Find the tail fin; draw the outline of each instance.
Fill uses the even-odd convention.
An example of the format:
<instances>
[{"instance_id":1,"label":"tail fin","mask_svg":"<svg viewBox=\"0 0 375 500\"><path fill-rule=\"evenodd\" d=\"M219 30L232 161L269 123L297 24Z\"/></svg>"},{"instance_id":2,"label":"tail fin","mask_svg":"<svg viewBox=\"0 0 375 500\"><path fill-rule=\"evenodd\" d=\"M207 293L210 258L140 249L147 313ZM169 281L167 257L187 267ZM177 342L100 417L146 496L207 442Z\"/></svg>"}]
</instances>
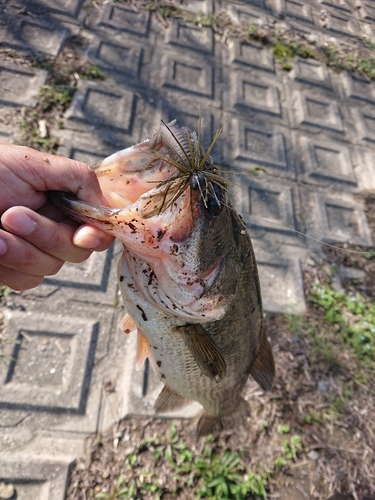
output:
<instances>
[{"instance_id":1,"label":"tail fin","mask_svg":"<svg viewBox=\"0 0 375 500\"><path fill-rule=\"evenodd\" d=\"M250 409L248 404L241 396L232 412L214 417L209 415L206 411L204 411L198 423L197 430L197 437L201 437L210 434L217 434L224 429L232 429L245 423L247 418L250 416Z\"/></svg>"}]
</instances>

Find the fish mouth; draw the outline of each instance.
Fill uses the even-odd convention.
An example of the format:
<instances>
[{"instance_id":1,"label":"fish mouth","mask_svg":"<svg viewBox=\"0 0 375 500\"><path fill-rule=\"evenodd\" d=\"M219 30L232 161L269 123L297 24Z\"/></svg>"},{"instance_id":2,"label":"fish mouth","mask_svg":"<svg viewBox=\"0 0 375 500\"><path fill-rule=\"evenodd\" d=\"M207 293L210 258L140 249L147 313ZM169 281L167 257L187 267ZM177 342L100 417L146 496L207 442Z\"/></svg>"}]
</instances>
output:
<instances>
[{"instance_id":1,"label":"fish mouth","mask_svg":"<svg viewBox=\"0 0 375 500\"><path fill-rule=\"evenodd\" d=\"M82 201L70 192L60 191L49 191L48 194L49 201L54 205L62 210L79 223L85 222L89 223L95 221L101 221L108 224L108 220L117 215L123 209L119 208L112 208L104 206L98 206Z\"/></svg>"},{"instance_id":2,"label":"fish mouth","mask_svg":"<svg viewBox=\"0 0 375 500\"><path fill-rule=\"evenodd\" d=\"M194 257L191 266L182 249L181 254L173 252L176 247L183 248L185 241L189 247L192 233L196 230L190 208L190 193L186 192L178 201L179 209L175 207L176 212L169 209L160 216L144 220L139 216L139 203L121 208L114 208L94 205L81 201L72 193L60 191L50 191L49 196L50 201L78 222L91 224L114 236L118 236L126 248L133 255L149 263L153 269L159 288L156 296L141 273L134 273L140 277L136 279L139 288L146 297L160 308L184 320L204 322L217 320L224 316L228 298L216 294L212 295L211 291L218 279L226 261L225 256L211 261L202 269ZM199 195L193 195L196 216L200 210L205 210Z\"/></svg>"},{"instance_id":3,"label":"fish mouth","mask_svg":"<svg viewBox=\"0 0 375 500\"><path fill-rule=\"evenodd\" d=\"M219 251L213 256L205 244L205 235L212 227L212 222L224 207L225 191L224 184L211 163L207 163L202 171L194 170L188 160L193 151L182 153L185 137L190 140L188 129L166 128L160 129L152 139L112 155L93 167L108 206L96 206L80 200L72 193L57 191L49 192L49 200L76 221L91 224L120 239L131 258L132 269L136 275L144 261L151 267L156 278L158 290L155 296L151 296L149 281L142 282L143 276L138 273L139 286L143 293L162 308L163 301L170 301L173 313L193 320L214 321L223 316L227 305L232 299L232 293L224 297L220 290L221 274L227 267L227 256ZM181 147L181 151L177 148L170 150L170 145L175 139Z\"/></svg>"}]
</instances>

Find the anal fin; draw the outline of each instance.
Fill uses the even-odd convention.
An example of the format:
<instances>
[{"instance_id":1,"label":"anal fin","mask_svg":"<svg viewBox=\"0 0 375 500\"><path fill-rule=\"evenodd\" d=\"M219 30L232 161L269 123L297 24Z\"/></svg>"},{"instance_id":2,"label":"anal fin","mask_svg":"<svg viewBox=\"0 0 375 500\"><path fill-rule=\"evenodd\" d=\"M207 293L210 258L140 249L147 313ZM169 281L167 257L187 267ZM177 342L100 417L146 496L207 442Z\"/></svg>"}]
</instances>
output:
<instances>
[{"instance_id":1,"label":"anal fin","mask_svg":"<svg viewBox=\"0 0 375 500\"><path fill-rule=\"evenodd\" d=\"M265 334L264 334L257 356L251 368L250 373L255 380L261 387L264 391L271 390L275 374L275 366L274 359L272 351L271 346L268 339Z\"/></svg>"},{"instance_id":2,"label":"anal fin","mask_svg":"<svg viewBox=\"0 0 375 500\"><path fill-rule=\"evenodd\" d=\"M219 349L203 327L199 324L189 324L177 328L178 330L182 334L187 347L197 363L203 374L207 376L213 381L220 382L226 374L227 368L225 360Z\"/></svg>"},{"instance_id":3,"label":"anal fin","mask_svg":"<svg viewBox=\"0 0 375 500\"><path fill-rule=\"evenodd\" d=\"M198 423L197 430L197 437L201 437L210 434L216 435L224 429L232 429L244 424L250 415L250 409L248 403L240 396L232 412L217 416L210 416L205 410L203 413Z\"/></svg>"},{"instance_id":4,"label":"anal fin","mask_svg":"<svg viewBox=\"0 0 375 500\"><path fill-rule=\"evenodd\" d=\"M148 343L141 330L138 329L137 346L136 365L136 369L137 371L141 370L144 364L146 359L149 355L149 347Z\"/></svg>"},{"instance_id":5,"label":"anal fin","mask_svg":"<svg viewBox=\"0 0 375 500\"><path fill-rule=\"evenodd\" d=\"M191 401L181 396L171 388L168 386L164 386L157 399L154 405L154 409L156 413L161 413L168 412L180 409L190 404Z\"/></svg>"}]
</instances>

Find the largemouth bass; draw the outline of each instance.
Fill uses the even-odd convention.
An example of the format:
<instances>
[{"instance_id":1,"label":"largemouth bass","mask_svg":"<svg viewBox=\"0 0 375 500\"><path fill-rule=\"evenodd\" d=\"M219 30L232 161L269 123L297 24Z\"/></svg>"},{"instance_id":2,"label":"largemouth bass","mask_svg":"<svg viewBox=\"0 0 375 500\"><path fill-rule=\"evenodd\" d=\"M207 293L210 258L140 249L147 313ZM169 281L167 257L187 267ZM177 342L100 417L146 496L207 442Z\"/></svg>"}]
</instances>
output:
<instances>
[{"instance_id":1,"label":"largemouth bass","mask_svg":"<svg viewBox=\"0 0 375 500\"><path fill-rule=\"evenodd\" d=\"M51 200L77 220L96 226L120 239L125 247L118 264L118 278L127 314L122 323L123 331L138 330L138 366L147 356L164 386L155 404L156 412L172 411L183 407L193 401L198 401L204 409L197 428L198 436L241 425L249 415L249 407L241 395L250 373L265 391L271 388L275 371L271 347L263 329L263 314L260 288L255 258L250 238L243 220L230 204L224 179L212 160L210 154L218 133L206 152L200 144L200 136L186 128L163 123L152 139L112 155L94 168L109 206L94 206L79 200L68 193L51 192Z\"/></svg>"}]
</instances>

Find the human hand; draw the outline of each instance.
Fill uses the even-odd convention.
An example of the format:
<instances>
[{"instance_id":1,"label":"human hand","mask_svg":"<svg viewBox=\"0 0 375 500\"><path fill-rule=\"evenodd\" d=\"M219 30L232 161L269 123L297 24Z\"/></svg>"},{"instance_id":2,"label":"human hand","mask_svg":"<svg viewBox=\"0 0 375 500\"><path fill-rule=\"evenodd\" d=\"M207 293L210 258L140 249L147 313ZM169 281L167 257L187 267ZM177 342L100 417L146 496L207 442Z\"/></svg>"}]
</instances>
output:
<instances>
[{"instance_id":1,"label":"human hand","mask_svg":"<svg viewBox=\"0 0 375 500\"><path fill-rule=\"evenodd\" d=\"M62 212L47 201L47 190L65 190L73 193L84 201L95 204L105 204L96 176L89 166L80 162L44 153L25 147L6 144L0 144L0 214L1 218L0 235L0 286L6 285L16 290L25 290L37 286L45 276L56 274L65 262L81 262L88 258L93 251L103 251L109 247L114 239L95 227L87 225L80 225L70 219Z\"/></svg>"}]
</instances>

